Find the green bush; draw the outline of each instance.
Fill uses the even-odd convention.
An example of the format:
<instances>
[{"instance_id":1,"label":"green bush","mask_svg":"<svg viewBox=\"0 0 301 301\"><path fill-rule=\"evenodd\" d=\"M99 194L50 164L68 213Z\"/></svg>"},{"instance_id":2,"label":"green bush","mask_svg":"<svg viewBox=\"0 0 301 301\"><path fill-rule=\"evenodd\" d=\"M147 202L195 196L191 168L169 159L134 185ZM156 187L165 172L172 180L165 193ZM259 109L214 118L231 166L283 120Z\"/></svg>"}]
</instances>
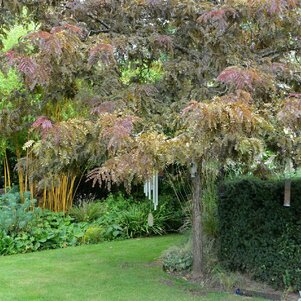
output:
<instances>
[{"instance_id":1,"label":"green bush","mask_svg":"<svg viewBox=\"0 0 301 301\"><path fill-rule=\"evenodd\" d=\"M297 290L301 288L301 179L292 180L292 192L291 207L287 208L283 207L284 192L284 180L271 181L264 181L252 178L243 178L245 179L230 181L225 183L220 187L218 211L219 217L219 257L224 266L232 270L237 270L252 273L255 278L259 280L264 281L277 288L291 287Z\"/></svg>"},{"instance_id":2,"label":"green bush","mask_svg":"<svg viewBox=\"0 0 301 301\"><path fill-rule=\"evenodd\" d=\"M161 235L167 232L169 221L173 219L171 210L167 204L161 203L156 211L152 211L152 204L149 200L137 201L130 198L126 198L120 194L115 196L111 195L104 201L106 208L106 213L97 222L106 229L106 239L127 238L140 237L152 235ZM148 216L151 211L154 218L154 225L148 225Z\"/></svg>"},{"instance_id":3,"label":"green bush","mask_svg":"<svg viewBox=\"0 0 301 301\"><path fill-rule=\"evenodd\" d=\"M80 243L86 231L87 223L73 223L73 219L69 216L66 216L62 213L55 213L48 211L43 211L35 206L36 201L30 199L30 193L24 193L24 201L21 200L19 192L12 191L0 196L0 254L5 255L29 252L39 250L59 248L76 245Z\"/></svg>"},{"instance_id":4,"label":"green bush","mask_svg":"<svg viewBox=\"0 0 301 301\"><path fill-rule=\"evenodd\" d=\"M121 193L115 196L111 195L105 200L101 202L83 202L80 206L72 208L68 215L61 213L55 213L35 207L36 201L30 199L30 193L24 193L24 202L21 201L19 192L12 191L8 193L0 196L0 255L6 255L73 246L80 244L87 244L96 243L106 240L122 239L155 235L160 235L167 232L171 229L170 225L180 224L179 215L173 213L173 207L166 201L159 204L158 210L152 212L154 219L154 225L148 225L148 216L152 209L152 204L149 200L137 201L131 198L125 198Z\"/></svg>"},{"instance_id":5,"label":"green bush","mask_svg":"<svg viewBox=\"0 0 301 301\"><path fill-rule=\"evenodd\" d=\"M190 245L186 244L188 245L182 247L174 246L170 248L164 253L162 257L163 263L163 270L169 272L177 272L190 271L192 267L192 253Z\"/></svg>"},{"instance_id":6,"label":"green bush","mask_svg":"<svg viewBox=\"0 0 301 301\"><path fill-rule=\"evenodd\" d=\"M121 212L119 216L119 223L124 230L126 234L126 236L131 238L136 237L148 236L152 234L161 235L165 232L162 221L164 222L164 216L160 215L161 214L153 213L155 222L153 226L148 226L148 220L149 208L143 204L145 206L135 204L135 205L131 204L127 211Z\"/></svg>"},{"instance_id":7,"label":"green bush","mask_svg":"<svg viewBox=\"0 0 301 301\"><path fill-rule=\"evenodd\" d=\"M37 208L33 210L36 200L30 200L30 194L24 192L24 200L22 203L19 192L10 192L0 196L0 230L8 234L12 233L16 233L21 231L25 231L31 224L37 215L40 214L41 210Z\"/></svg>"},{"instance_id":8,"label":"green bush","mask_svg":"<svg viewBox=\"0 0 301 301\"><path fill-rule=\"evenodd\" d=\"M88 227L83 237L83 243L90 244L95 244L100 242L103 241L104 237L104 229L100 226L94 225L92 225Z\"/></svg>"},{"instance_id":9,"label":"green bush","mask_svg":"<svg viewBox=\"0 0 301 301\"><path fill-rule=\"evenodd\" d=\"M62 215L50 212L43 212L43 214L35 221L37 222L31 224L31 228L24 231L11 233L9 234L4 231L0 232L0 255L7 255L30 252L49 249L62 248L69 246L74 246L80 244L86 231L86 224L76 224L70 223L70 217L65 217Z\"/></svg>"},{"instance_id":10,"label":"green bush","mask_svg":"<svg viewBox=\"0 0 301 301\"><path fill-rule=\"evenodd\" d=\"M55 213L45 210L37 219L35 224L29 232L29 233L39 245L39 249L48 249L61 248L69 246L74 246L80 244L85 233L87 227L87 223L74 223L71 217L62 213Z\"/></svg>"},{"instance_id":11,"label":"green bush","mask_svg":"<svg viewBox=\"0 0 301 301\"><path fill-rule=\"evenodd\" d=\"M68 212L70 216L74 218L75 221L80 222L91 222L98 219L99 218L104 214L105 207L104 206L101 202L86 202L84 201L76 207L71 208Z\"/></svg>"}]
</instances>

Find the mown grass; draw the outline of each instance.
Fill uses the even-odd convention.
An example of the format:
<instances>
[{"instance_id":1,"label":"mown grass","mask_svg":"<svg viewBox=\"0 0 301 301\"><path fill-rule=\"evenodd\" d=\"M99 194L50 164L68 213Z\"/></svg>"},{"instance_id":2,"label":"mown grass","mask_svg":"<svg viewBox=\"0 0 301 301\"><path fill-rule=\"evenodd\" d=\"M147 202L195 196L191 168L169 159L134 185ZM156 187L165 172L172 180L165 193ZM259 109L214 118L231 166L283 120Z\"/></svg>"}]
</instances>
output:
<instances>
[{"instance_id":1,"label":"mown grass","mask_svg":"<svg viewBox=\"0 0 301 301\"><path fill-rule=\"evenodd\" d=\"M195 294L191 292L191 286L183 280L176 280L163 272L160 266L156 262L162 251L181 240L182 236L167 236L161 237L111 242L95 245L85 246L20 255L9 256L0 258L0 301L26 301L39 300L48 301L52 300L77 301L146 301L150 300L157 301L189 301L193 300L208 301L235 301L244 300L244 298L228 294L221 294L215 293L204 295Z\"/></svg>"}]
</instances>

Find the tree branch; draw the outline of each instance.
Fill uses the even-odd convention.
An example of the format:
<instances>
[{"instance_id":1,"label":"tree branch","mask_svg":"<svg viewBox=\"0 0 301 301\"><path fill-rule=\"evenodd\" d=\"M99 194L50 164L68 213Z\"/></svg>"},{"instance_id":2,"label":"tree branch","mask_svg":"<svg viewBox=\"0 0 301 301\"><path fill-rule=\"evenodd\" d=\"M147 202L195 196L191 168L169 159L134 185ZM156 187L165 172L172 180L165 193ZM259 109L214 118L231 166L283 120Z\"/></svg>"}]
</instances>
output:
<instances>
[{"instance_id":1,"label":"tree branch","mask_svg":"<svg viewBox=\"0 0 301 301\"><path fill-rule=\"evenodd\" d=\"M287 52L301 50L301 45L297 44L299 45L292 45L291 47L287 46L282 47L277 49L270 49L272 48L264 49L262 50L258 53L259 57L263 58L268 57L276 58L283 54Z\"/></svg>"},{"instance_id":2,"label":"tree branch","mask_svg":"<svg viewBox=\"0 0 301 301\"><path fill-rule=\"evenodd\" d=\"M110 26L103 21L101 20L91 13L88 12L87 14L90 18L99 23L106 28L107 32L108 31L110 30Z\"/></svg>"}]
</instances>

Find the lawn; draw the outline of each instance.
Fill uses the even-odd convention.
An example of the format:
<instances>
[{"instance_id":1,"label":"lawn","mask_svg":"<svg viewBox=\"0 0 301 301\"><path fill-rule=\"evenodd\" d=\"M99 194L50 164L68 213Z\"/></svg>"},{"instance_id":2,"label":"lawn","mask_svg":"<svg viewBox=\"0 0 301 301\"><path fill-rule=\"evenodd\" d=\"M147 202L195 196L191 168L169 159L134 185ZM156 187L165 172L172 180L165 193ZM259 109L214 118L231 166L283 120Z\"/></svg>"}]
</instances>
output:
<instances>
[{"instance_id":1,"label":"lawn","mask_svg":"<svg viewBox=\"0 0 301 301\"><path fill-rule=\"evenodd\" d=\"M164 273L159 265L155 261L165 249L181 240L181 236L166 236L161 237L121 241L85 246L20 255L9 256L0 258L0 301L6 301L57 300L69 301L128 301L146 301L150 300L163 301L184 301L197 300L204 301L221 300L226 301L245 300L244 298L228 294L210 294L201 296L193 294L189 291L190 285L181 280L176 280ZM248 298L247 300L256 300Z\"/></svg>"}]
</instances>

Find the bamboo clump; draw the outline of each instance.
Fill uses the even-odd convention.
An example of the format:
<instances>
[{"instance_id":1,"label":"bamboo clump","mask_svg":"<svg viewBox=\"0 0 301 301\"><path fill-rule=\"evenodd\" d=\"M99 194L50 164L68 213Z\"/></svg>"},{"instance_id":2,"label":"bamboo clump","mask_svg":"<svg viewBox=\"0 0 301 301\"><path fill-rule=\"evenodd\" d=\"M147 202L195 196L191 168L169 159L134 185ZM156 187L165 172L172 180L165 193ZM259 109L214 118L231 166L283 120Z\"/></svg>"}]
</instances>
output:
<instances>
[{"instance_id":1,"label":"bamboo clump","mask_svg":"<svg viewBox=\"0 0 301 301\"><path fill-rule=\"evenodd\" d=\"M39 191L37 183L33 180L31 175L32 171L30 167L30 163L32 160L32 153L27 152L25 166L21 164L18 167L18 173L19 189L21 201L24 201L24 192L30 190L31 200L37 199L40 207L56 212L66 212L72 207L74 195L76 176L69 174L63 174L57 177L53 177L51 181L44 179L44 186L42 189L42 196ZM20 159L20 152L17 151L17 158ZM10 179L5 181L10 183Z\"/></svg>"},{"instance_id":2,"label":"bamboo clump","mask_svg":"<svg viewBox=\"0 0 301 301\"><path fill-rule=\"evenodd\" d=\"M59 184L57 186L53 179L49 188L44 186L43 194L42 209L48 209L55 212L65 212L72 207L73 203L74 193L73 194L76 177L77 176L61 175L58 179Z\"/></svg>"},{"instance_id":3,"label":"bamboo clump","mask_svg":"<svg viewBox=\"0 0 301 301\"><path fill-rule=\"evenodd\" d=\"M32 169L31 162L33 158L33 154L27 150L26 159L23 164L19 164L17 169L19 189L20 196L22 203L24 200L24 192L30 191L31 200L36 199L38 200L38 205L44 209L47 209L56 212L66 212L72 207L73 203L76 179L74 175L69 173L54 177L50 182L49 179L44 179L44 188L42 188L42 196L41 191L38 187L38 183L32 179ZM9 162L6 152L5 151L3 160L4 180L4 191L6 194L12 186ZM16 152L17 161L21 161L21 150L17 147Z\"/></svg>"}]
</instances>

